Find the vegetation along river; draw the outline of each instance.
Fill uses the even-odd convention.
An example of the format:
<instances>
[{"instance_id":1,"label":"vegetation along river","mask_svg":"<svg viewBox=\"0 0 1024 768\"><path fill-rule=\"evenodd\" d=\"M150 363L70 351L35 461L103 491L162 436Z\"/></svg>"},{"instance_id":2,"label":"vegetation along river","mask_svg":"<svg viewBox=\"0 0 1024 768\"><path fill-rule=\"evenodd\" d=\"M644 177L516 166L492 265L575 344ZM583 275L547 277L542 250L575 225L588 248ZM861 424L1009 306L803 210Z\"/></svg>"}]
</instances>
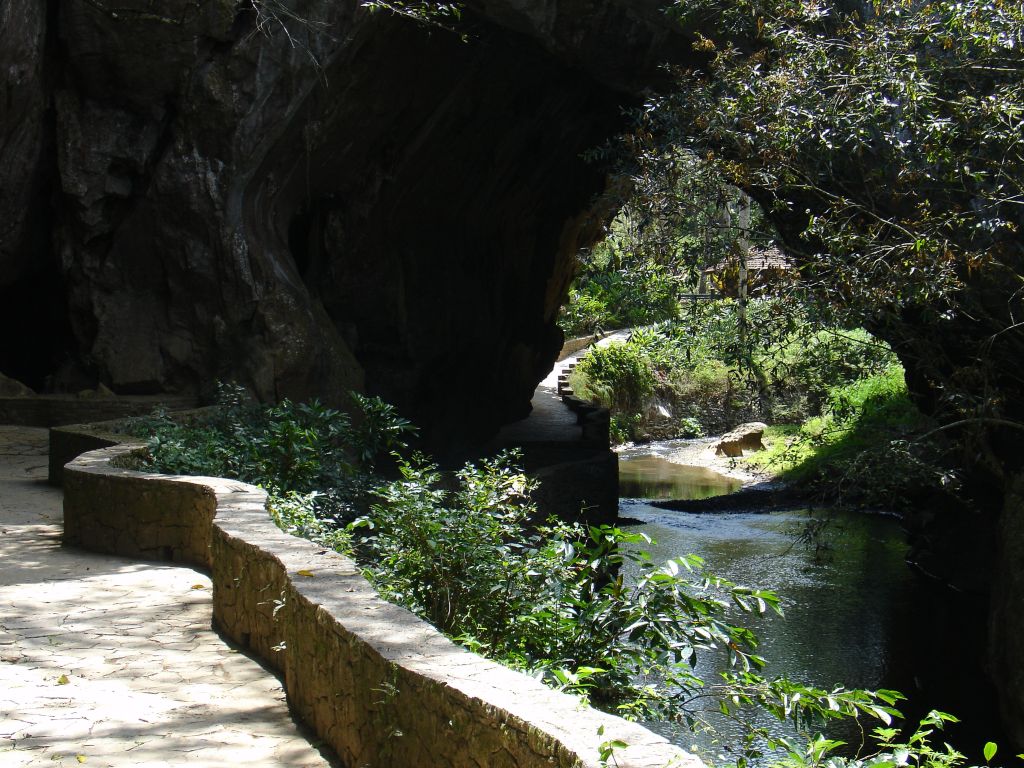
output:
<instances>
[{"instance_id":1,"label":"vegetation along river","mask_svg":"<svg viewBox=\"0 0 1024 768\"><path fill-rule=\"evenodd\" d=\"M703 498L735 492L742 483L705 467L674 464L700 445L687 441L667 441L629 449L620 455L620 515L657 542L647 548L656 562L691 552L702 557L711 572L740 584L774 590L781 596L786 618L771 616L749 624L763 640L758 652L767 659L766 676L781 676L823 687L890 687L910 693L921 684L922 644L921 627L935 619L934 603L905 562L907 545L898 521L889 516L828 510L790 509L770 512L736 511L691 513L659 509L649 503L653 498ZM681 725L656 723L650 725L686 748L696 744L715 755L712 739L693 735ZM962 706L962 697L944 690L942 700L924 707ZM716 660L703 659L697 670L706 681L716 677ZM712 712L709 717L733 742L737 731ZM820 534L802 542L801 535L826 520ZM760 724L772 723L769 716L753 712L752 717ZM859 741L857 734L839 732L831 736Z\"/></svg>"}]
</instances>

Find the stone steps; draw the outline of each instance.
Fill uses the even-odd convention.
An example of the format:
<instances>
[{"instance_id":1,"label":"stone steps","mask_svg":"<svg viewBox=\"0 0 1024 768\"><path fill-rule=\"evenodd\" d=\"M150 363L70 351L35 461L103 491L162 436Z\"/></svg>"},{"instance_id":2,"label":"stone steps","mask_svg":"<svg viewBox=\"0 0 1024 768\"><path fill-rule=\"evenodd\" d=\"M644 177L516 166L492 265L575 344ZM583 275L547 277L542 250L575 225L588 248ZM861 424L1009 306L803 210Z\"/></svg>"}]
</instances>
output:
<instances>
[{"instance_id":1,"label":"stone steps","mask_svg":"<svg viewBox=\"0 0 1024 768\"><path fill-rule=\"evenodd\" d=\"M579 354L577 358L563 366L557 378L557 392L560 397L572 397L576 394L573 389L569 384L570 373L577 367L579 360L583 358L589 351L584 351Z\"/></svg>"}]
</instances>

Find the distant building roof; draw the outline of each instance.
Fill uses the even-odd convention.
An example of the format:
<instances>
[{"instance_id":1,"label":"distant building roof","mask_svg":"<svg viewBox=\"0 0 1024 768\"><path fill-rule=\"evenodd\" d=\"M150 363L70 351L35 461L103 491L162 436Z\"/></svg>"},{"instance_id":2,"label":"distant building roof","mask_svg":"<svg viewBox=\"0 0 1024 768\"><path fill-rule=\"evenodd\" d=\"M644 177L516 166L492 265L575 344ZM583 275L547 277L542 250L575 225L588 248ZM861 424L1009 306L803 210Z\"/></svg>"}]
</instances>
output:
<instances>
[{"instance_id":1,"label":"distant building roof","mask_svg":"<svg viewBox=\"0 0 1024 768\"><path fill-rule=\"evenodd\" d=\"M751 247L747 257L747 270L753 272L770 270L787 271L793 268L793 261L776 246L770 246L765 248L757 247ZM720 272L736 264L736 256L731 256L703 270L704 274Z\"/></svg>"}]
</instances>

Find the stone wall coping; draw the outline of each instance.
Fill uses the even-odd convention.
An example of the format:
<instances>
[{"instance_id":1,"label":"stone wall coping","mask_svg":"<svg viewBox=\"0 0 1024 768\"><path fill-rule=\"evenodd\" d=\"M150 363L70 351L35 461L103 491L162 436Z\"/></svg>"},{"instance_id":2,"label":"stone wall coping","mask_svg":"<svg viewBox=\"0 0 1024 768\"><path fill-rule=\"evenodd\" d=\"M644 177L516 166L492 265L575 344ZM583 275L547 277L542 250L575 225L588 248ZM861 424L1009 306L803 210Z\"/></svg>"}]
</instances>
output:
<instances>
[{"instance_id":1,"label":"stone wall coping","mask_svg":"<svg viewBox=\"0 0 1024 768\"><path fill-rule=\"evenodd\" d=\"M138 443L139 439L122 431L125 425L130 419L147 414L140 413L132 416L122 415L112 419L82 423L54 425L49 428L48 484L56 486L62 485L65 465L85 452L124 443ZM200 418L214 409L208 406L175 410L169 412L170 417L178 421Z\"/></svg>"},{"instance_id":2,"label":"stone wall coping","mask_svg":"<svg viewBox=\"0 0 1024 768\"><path fill-rule=\"evenodd\" d=\"M146 415L159 406L172 411L194 408L197 402L195 397L172 395L125 395L84 397L80 395L62 394L34 394L19 396L0 396L0 423L40 427L48 427Z\"/></svg>"},{"instance_id":3,"label":"stone wall coping","mask_svg":"<svg viewBox=\"0 0 1024 768\"><path fill-rule=\"evenodd\" d=\"M619 768L704 768L700 760L639 725L585 706L575 697L552 690L540 682L461 648L411 612L381 599L351 559L279 530L268 515L264 490L225 478L158 475L117 466L147 451L144 445L131 442L87 452L67 464L65 471L65 543L122 555L187 561L211 571L213 582L213 621L219 630L282 673L291 706L338 754L347 766L600 766L599 744L616 739L629 745L613 753ZM364 682L373 691L386 691L371 701L358 701Z\"/></svg>"},{"instance_id":4,"label":"stone wall coping","mask_svg":"<svg viewBox=\"0 0 1024 768\"><path fill-rule=\"evenodd\" d=\"M573 338L565 340L556 360L556 363L561 361L595 344L599 341L616 332L617 331L611 330Z\"/></svg>"}]
</instances>

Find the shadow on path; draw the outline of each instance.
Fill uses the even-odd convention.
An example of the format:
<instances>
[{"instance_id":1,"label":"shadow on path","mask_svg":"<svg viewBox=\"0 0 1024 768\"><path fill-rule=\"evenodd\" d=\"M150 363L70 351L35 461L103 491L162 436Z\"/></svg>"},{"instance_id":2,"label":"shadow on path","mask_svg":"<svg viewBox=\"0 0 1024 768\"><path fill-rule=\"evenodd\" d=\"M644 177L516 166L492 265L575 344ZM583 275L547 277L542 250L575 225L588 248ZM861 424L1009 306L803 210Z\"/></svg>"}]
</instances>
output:
<instances>
[{"instance_id":1,"label":"shadow on path","mask_svg":"<svg viewBox=\"0 0 1024 768\"><path fill-rule=\"evenodd\" d=\"M290 717L281 683L263 666L226 644L211 628L210 579L192 568L139 562L61 547L61 492L42 483L46 472L46 430L0 426L0 764L5 767L78 765L158 768L186 766L279 766L318 768L335 765Z\"/></svg>"}]
</instances>

